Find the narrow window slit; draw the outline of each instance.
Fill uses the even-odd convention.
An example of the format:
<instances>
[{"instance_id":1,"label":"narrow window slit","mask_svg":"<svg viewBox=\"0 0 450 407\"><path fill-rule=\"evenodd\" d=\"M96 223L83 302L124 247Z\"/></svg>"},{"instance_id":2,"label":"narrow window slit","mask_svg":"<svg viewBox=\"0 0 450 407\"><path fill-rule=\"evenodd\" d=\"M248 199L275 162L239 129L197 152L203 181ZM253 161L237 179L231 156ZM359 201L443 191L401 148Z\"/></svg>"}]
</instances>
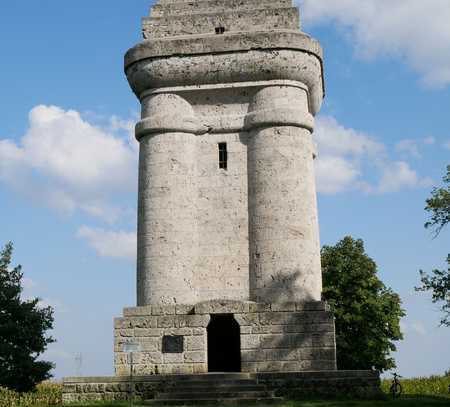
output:
<instances>
[{"instance_id":1,"label":"narrow window slit","mask_svg":"<svg viewBox=\"0 0 450 407\"><path fill-rule=\"evenodd\" d=\"M218 144L219 152L219 168L227 170L228 164L227 162L228 160L227 143L220 143Z\"/></svg>"},{"instance_id":2,"label":"narrow window slit","mask_svg":"<svg viewBox=\"0 0 450 407\"><path fill-rule=\"evenodd\" d=\"M225 27L221 26L215 28L215 33L219 35L220 34L224 34L226 30L225 31Z\"/></svg>"}]
</instances>

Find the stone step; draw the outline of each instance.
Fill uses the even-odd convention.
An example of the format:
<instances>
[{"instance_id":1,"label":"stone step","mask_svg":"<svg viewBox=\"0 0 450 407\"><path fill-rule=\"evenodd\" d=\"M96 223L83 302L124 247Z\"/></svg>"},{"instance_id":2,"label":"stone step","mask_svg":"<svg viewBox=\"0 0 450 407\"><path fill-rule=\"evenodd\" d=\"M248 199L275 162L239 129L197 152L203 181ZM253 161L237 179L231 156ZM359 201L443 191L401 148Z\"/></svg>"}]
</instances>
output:
<instances>
[{"instance_id":1,"label":"stone step","mask_svg":"<svg viewBox=\"0 0 450 407\"><path fill-rule=\"evenodd\" d=\"M222 383L227 382L249 382L256 383L256 380L251 373L208 373L204 374L192 374L172 375L162 376L165 380L169 382L173 381L174 383L187 382L191 383L194 382L218 382Z\"/></svg>"},{"instance_id":2,"label":"stone step","mask_svg":"<svg viewBox=\"0 0 450 407\"><path fill-rule=\"evenodd\" d=\"M262 391L242 391L242 390L233 392L229 391L214 391L213 392L211 388L208 392L179 392L179 391L167 393L158 393L155 398L159 400L161 399L165 400L174 399L194 400L203 399L231 399L229 398L238 399L236 398L245 399L271 398L274 397L274 393L266 390Z\"/></svg>"},{"instance_id":3,"label":"stone step","mask_svg":"<svg viewBox=\"0 0 450 407\"><path fill-rule=\"evenodd\" d=\"M266 391L267 389L265 385L256 385L258 384L250 385L245 384L241 385L215 384L206 384L199 385L197 382L194 386L193 384L187 385L176 385L170 390L178 393L195 392L209 392L213 391L218 392L224 392L253 391Z\"/></svg>"},{"instance_id":4,"label":"stone step","mask_svg":"<svg viewBox=\"0 0 450 407\"><path fill-rule=\"evenodd\" d=\"M212 34L216 34L216 28L223 27L226 32L236 32L265 31L277 29L292 30L299 30L300 23L299 12L297 8L276 8L272 9L262 9L242 11L238 11L234 10L226 12L213 14L196 14L177 16L172 16L165 18L143 18L143 32L146 39L164 38L191 35Z\"/></svg>"},{"instance_id":5,"label":"stone step","mask_svg":"<svg viewBox=\"0 0 450 407\"><path fill-rule=\"evenodd\" d=\"M220 391L225 390L235 391L240 389L253 391L254 390L265 390L265 386L254 382L228 381L223 383L217 382L188 382L174 382L170 383L172 389L179 391L183 391L192 389L196 391L207 391L212 389Z\"/></svg>"},{"instance_id":6,"label":"stone step","mask_svg":"<svg viewBox=\"0 0 450 407\"><path fill-rule=\"evenodd\" d=\"M232 10L240 10L238 11L273 8L292 8L292 0L249 0L245 1L239 0L202 0L204 1L175 2L171 3L155 4L151 9L150 17L164 17L181 15L186 14L193 14L216 13Z\"/></svg>"},{"instance_id":7,"label":"stone step","mask_svg":"<svg viewBox=\"0 0 450 407\"><path fill-rule=\"evenodd\" d=\"M183 406L190 405L194 406L205 405L258 405L256 406L272 405L281 403L285 400L281 398L272 397L267 398L257 398L253 399L231 398L221 399L213 398L209 399L187 400L181 399L177 400L173 399L165 400L147 400L140 403L144 405L157 406Z\"/></svg>"},{"instance_id":8,"label":"stone step","mask_svg":"<svg viewBox=\"0 0 450 407\"><path fill-rule=\"evenodd\" d=\"M201 382L193 383L175 383L173 388L179 391L186 389L195 389L195 391L207 391L212 389L216 390L220 390L225 389L230 391L243 390L255 391L260 390L265 390L266 386L262 384L258 384L255 382L251 383L247 382L227 382L223 383L217 382L211 382L205 383Z\"/></svg>"}]
</instances>

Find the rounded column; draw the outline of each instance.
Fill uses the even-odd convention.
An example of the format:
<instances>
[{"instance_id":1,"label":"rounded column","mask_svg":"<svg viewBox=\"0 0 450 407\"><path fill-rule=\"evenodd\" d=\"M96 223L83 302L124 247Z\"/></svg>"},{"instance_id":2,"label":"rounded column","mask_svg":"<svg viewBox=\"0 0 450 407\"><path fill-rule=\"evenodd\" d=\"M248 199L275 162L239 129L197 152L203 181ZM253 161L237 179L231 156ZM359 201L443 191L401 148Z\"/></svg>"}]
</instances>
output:
<instances>
[{"instance_id":1,"label":"rounded column","mask_svg":"<svg viewBox=\"0 0 450 407\"><path fill-rule=\"evenodd\" d=\"M197 297L194 282L194 270L197 248L196 203L196 134L200 128L190 104L178 95L172 94L157 94L145 98L142 102L142 121L136 125L136 136L140 143L138 209L137 297L138 306L154 304L195 304Z\"/></svg>"},{"instance_id":2,"label":"rounded column","mask_svg":"<svg viewBox=\"0 0 450 407\"><path fill-rule=\"evenodd\" d=\"M316 301L321 299L322 284L318 219L314 170L314 149L312 138L314 119L308 109L308 89L300 86L269 86L258 91L251 102L246 120L246 128L249 132L248 151L250 272L250 300L260 302Z\"/></svg>"}]
</instances>

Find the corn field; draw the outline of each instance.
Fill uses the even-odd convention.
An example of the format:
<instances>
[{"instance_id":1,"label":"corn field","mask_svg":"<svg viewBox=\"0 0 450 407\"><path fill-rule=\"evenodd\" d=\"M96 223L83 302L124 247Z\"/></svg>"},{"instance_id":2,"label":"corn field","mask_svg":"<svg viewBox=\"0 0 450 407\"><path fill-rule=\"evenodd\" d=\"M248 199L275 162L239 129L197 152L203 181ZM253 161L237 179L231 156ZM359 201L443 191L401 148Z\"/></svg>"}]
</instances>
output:
<instances>
[{"instance_id":1,"label":"corn field","mask_svg":"<svg viewBox=\"0 0 450 407\"><path fill-rule=\"evenodd\" d=\"M444 396L450 397L449 391L450 381L450 376L433 376L429 377L406 379L400 379L400 382L403 389L403 394L407 395ZM393 380L382 380L382 390L386 393L388 393Z\"/></svg>"},{"instance_id":2,"label":"corn field","mask_svg":"<svg viewBox=\"0 0 450 407\"><path fill-rule=\"evenodd\" d=\"M62 403L62 384L51 382L45 382L37 385L36 391L28 393L19 393L0 387L0 407L27 407L36 406L43 407L61 405Z\"/></svg>"}]
</instances>

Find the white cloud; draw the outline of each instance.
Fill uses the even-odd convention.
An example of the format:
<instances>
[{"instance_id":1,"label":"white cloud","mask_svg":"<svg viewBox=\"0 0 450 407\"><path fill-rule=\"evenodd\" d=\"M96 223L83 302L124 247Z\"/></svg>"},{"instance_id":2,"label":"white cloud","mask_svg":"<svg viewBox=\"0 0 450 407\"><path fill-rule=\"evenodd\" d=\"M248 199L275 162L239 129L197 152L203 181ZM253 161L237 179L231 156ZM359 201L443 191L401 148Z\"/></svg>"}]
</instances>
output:
<instances>
[{"instance_id":1,"label":"white cloud","mask_svg":"<svg viewBox=\"0 0 450 407\"><path fill-rule=\"evenodd\" d=\"M347 128L339 124L336 119L330 116L320 116L316 124L315 137L322 154L330 154L358 156L366 154L373 155L383 153L384 146L366 134L355 130L351 128Z\"/></svg>"},{"instance_id":2,"label":"white cloud","mask_svg":"<svg viewBox=\"0 0 450 407\"><path fill-rule=\"evenodd\" d=\"M358 166L354 163L342 157L336 156L325 156L320 156L316 163L316 169L315 167L318 192L329 194L334 194L350 188L361 174Z\"/></svg>"},{"instance_id":3,"label":"white cloud","mask_svg":"<svg viewBox=\"0 0 450 407\"><path fill-rule=\"evenodd\" d=\"M405 153L413 157L418 158L421 156L419 149L418 142L415 140L409 139L405 139L398 142L395 147L396 151L401 153Z\"/></svg>"},{"instance_id":4,"label":"white cloud","mask_svg":"<svg viewBox=\"0 0 450 407\"><path fill-rule=\"evenodd\" d=\"M95 126L83 119L78 112L71 110L66 111L58 107L41 105L32 109L29 115L29 127L26 133L18 143L7 139L0 140L0 181L36 201L41 202L62 212L72 214L76 209L113 223L124 210L109 203L112 195L126 191L134 191L136 182L137 149L130 137L131 122L122 121L116 117L112 117L110 128L106 129ZM121 134L125 129L126 135Z\"/></svg>"},{"instance_id":5,"label":"white cloud","mask_svg":"<svg viewBox=\"0 0 450 407\"><path fill-rule=\"evenodd\" d=\"M318 158L316 162L316 174L318 191L327 194L333 194L349 190L358 190L368 193L386 193L397 192L405 188L416 188L430 185L430 179L422 179L405 161L391 161L384 145L368 135L340 125L332 116L319 116L316 122L315 139L318 145ZM369 183L369 178L376 179Z\"/></svg>"},{"instance_id":6,"label":"white cloud","mask_svg":"<svg viewBox=\"0 0 450 407\"><path fill-rule=\"evenodd\" d=\"M428 137L427 137L423 139L423 143L426 145L434 145L436 143L436 139L434 137L430 136Z\"/></svg>"},{"instance_id":7,"label":"white cloud","mask_svg":"<svg viewBox=\"0 0 450 407\"><path fill-rule=\"evenodd\" d=\"M132 260L136 258L136 250L137 242L135 233L120 231L108 231L103 229L84 226L79 229L77 234L79 238L84 238L97 253L99 255L103 257L108 257L130 259Z\"/></svg>"},{"instance_id":8,"label":"white cloud","mask_svg":"<svg viewBox=\"0 0 450 407\"><path fill-rule=\"evenodd\" d=\"M362 171L360 159L365 155L373 156L383 152L383 146L368 136L351 129L341 126L333 117L327 116L321 116L317 118L314 136L318 146L318 150L319 154L316 163L316 174L318 191L323 193L332 194L340 192L349 189L358 188Z\"/></svg>"},{"instance_id":9,"label":"white cloud","mask_svg":"<svg viewBox=\"0 0 450 407\"><path fill-rule=\"evenodd\" d=\"M348 29L348 33L355 46L357 54L365 58L371 58L385 55L399 57L405 60L414 70L420 74L423 82L428 85L438 87L450 85L450 2L446 0L341 0L297 0L301 7L304 22L310 25L333 21L341 27Z\"/></svg>"},{"instance_id":10,"label":"white cloud","mask_svg":"<svg viewBox=\"0 0 450 407\"><path fill-rule=\"evenodd\" d=\"M413 189L419 187L426 187L431 185L432 181L429 178L421 179L414 170L411 169L408 163L400 161L387 164L382 169L382 177L375 191L381 193L397 192L404 188L409 189Z\"/></svg>"}]
</instances>

